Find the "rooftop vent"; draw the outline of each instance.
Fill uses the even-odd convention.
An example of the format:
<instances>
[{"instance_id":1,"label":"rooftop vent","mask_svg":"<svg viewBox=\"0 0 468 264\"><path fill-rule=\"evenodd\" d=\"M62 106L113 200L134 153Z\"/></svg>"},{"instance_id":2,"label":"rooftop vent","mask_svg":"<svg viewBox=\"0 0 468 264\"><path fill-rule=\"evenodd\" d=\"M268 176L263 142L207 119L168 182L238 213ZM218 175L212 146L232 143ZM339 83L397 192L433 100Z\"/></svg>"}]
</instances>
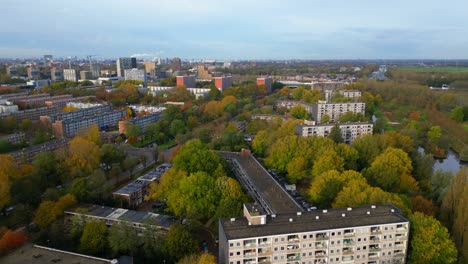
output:
<instances>
[{"instance_id":1,"label":"rooftop vent","mask_svg":"<svg viewBox=\"0 0 468 264\"><path fill-rule=\"evenodd\" d=\"M329 212L326 210L321 211L324 213L325 213Z\"/></svg>"},{"instance_id":2,"label":"rooftop vent","mask_svg":"<svg viewBox=\"0 0 468 264\"><path fill-rule=\"evenodd\" d=\"M272 218L276 218L276 214L272 214L271 216Z\"/></svg>"},{"instance_id":3,"label":"rooftop vent","mask_svg":"<svg viewBox=\"0 0 468 264\"><path fill-rule=\"evenodd\" d=\"M297 215L300 216L302 215L302 212L297 212Z\"/></svg>"},{"instance_id":4,"label":"rooftop vent","mask_svg":"<svg viewBox=\"0 0 468 264\"><path fill-rule=\"evenodd\" d=\"M293 218L289 218L289 222L293 222Z\"/></svg>"},{"instance_id":5,"label":"rooftop vent","mask_svg":"<svg viewBox=\"0 0 468 264\"><path fill-rule=\"evenodd\" d=\"M374 205L372 205L371 208L374 209L377 207Z\"/></svg>"},{"instance_id":6,"label":"rooftop vent","mask_svg":"<svg viewBox=\"0 0 468 264\"><path fill-rule=\"evenodd\" d=\"M230 221L233 222L235 221L235 218L230 218Z\"/></svg>"},{"instance_id":7,"label":"rooftop vent","mask_svg":"<svg viewBox=\"0 0 468 264\"><path fill-rule=\"evenodd\" d=\"M342 217L345 217L346 215L347 214L342 214Z\"/></svg>"},{"instance_id":8,"label":"rooftop vent","mask_svg":"<svg viewBox=\"0 0 468 264\"><path fill-rule=\"evenodd\" d=\"M370 211L366 211L368 212L365 214L370 215Z\"/></svg>"},{"instance_id":9,"label":"rooftop vent","mask_svg":"<svg viewBox=\"0 0 468 264\"><path fill-rule=\"evenodd\" d=\"M352 211L352 209L353 208L349 207L348 206L347 211Z\"/></svg>"},{"instance_id":10,"label":"rooftop vent","mask_svg":"<svg viewBox=\"0 0 468 264\"><path fill-rule=\"evenodd\" d=\"M392 213L396 211L393 209L390 210Z\"/></svg>"},{"instance_id":11,"label":"rooftop vent","mask_svg":"<svg viewBox=\"0 0 468 264\"><path fill-rule=\"evenodd\" d=\"M319 216L316 216L315 219L318 220L319 220Z\"/></svg>"},{"instance_id":12,"label":"rooftop vent","mask_svg":"<svg viewBox=\"0 0 468 264\"><path fill-rule=\"evenodd\" d=\"M250 226L253 224L249 221L248 224Z\"/></svg>"}]
</instances>

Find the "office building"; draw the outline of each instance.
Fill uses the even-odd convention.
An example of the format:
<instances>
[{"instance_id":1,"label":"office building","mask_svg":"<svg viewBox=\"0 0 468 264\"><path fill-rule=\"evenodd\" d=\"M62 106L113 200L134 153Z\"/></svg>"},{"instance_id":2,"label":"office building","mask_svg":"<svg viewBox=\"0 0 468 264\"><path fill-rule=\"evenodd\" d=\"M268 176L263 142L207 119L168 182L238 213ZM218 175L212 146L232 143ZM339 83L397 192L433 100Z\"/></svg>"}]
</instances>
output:
<instances>
[{"instance_id":1,"label":"office building","mask_svg":"<svg viewBox=\"0 0 468 264\"><path fill-rule=\"evenodd\" d=\"M190 76L177 76L176 79L176 85L179 86L184 86L187 88L195 88L196 86L196 76L192 75Z\"/></svg>"},{"instance_id":2,"label":"office building","mask_svg":"<svg viewBox=\"0 0 468 264\"><path fill-rule=\"evenodd\" d=\"M145 83L146 83L146 73L144 69L142 70L140 70L135 68L133 69L128 69L124 70L124 74L125 80L132 80L141 81Z\"/></svg>"},{"instance_id":3,"label":"office building","mask_svg":"<svg viewBox=\"0 0 468 264\"><path fill-rule=\"evenodd\" d=\"M209 70L207 66L203 65L198 65L197 68L198 79L206 80L210 80L213 79L213 76Z\"/></svg>"},{"instance_id":4,"label":"office building","mask_svg":"<svg viewBox=\"0 0 468 264\"><path fill-rule=\"evenodd\" d=\"M356 114L360 114L365 115L365 103L361 102L334 103L328 103L324 101L319 101L318 103L312 104L312 118L318 125L321 121L324 115L328 115L330 119L328 120L331 122L336 122L339 120L340 116L348 112L351 112Z\"/></svg>"},{"instance_id":5,"label":"office building","mask_svg":"<svg viewBox=\"0 0 468 264\"><path fill-rule=\"evenodd\" d=\"M113 195L122 199L126 201L128 207L135 208L144 202L146 197L148 194L148 189L150 184L155 181L159 181L160 177L169 169L173 166L171 165L173 164L165 163L160 165L156 168L150 171L116 191L113 192Z\"/></svg>"},{"instance_id":6,"label":"office building","mask_svg":"<svg viewBox=\"0 0 468 264\"><path fill-rule=\"evenodd\" d=\"M63 71L64 79L68 81L70 81L77 82L79 79L79 71L74 69L64 69Z\"/></svg>"},{"instance_id":7,"label":"office building","mask_svg":"<svg viewBox=\"0 0 468 264\"><path fill-rule=\"evenodd\" d=\"M156 67L156 62L154 61L147 61L145 62L144 63L146 72L149 73L154 76L154 70Z\"/></svg>"},{"instance_id":8,"label":"office building","mask_svg":"<svg viewBox=\"0 0 468 264\"><path fill-rule=\"evenodd\" d=\"M230 76L226 76L224 77L215 77L215 87L221 91L222 92L226 89L232 86L232 77Z\"/></svg>"},{"instance_id":9,"label":"office building","mask_svg":"<svg viewBox=\"0 0 468 264\"><path fill-rule=\"evenodd\" d=\"M268 77L259 77L258 79L257 77L257 82L256 82L258 86L263 85L265 86L265 91L268 95L269 94L272 92L272 86L273 82L272 78Z\"/></svg>"},{"instance_id":10,"label":"office building","mask_svg":"<svg viewBox=\"0 0 468 264\"><path fill-rule=\"evenodd\" d=\"M117 76L120 77L124 77L124 71L127 69L137 68L137 65L136 58L127 57L123 57L118 59L117 59L116 63L117 67Z\"/></svg>"},{"instance_id":11,"label":"office building","mask_svg":"<svg viewBox=\"0 0 468 264\"><path fill-rule=\"evenodd\" d=\"M244 204L244 218L219 219L219 263L237 264L252 263L305 263L309 264L324 263L330 264L337 263L363 263L367 264L394 263L405 263L408 248L409 222L401 213L399 209L392 205L377 205L338 209L323 210L315 210L308 212L300 212L285 214L267 214L258 206L254 204Z\"/></svg>"},{"instance_id":12,"label":"office building","mask_svg":"<svg viewBox=\"0 0 468 264\"><path fill-rule=\"evenodd\" d=\"M353 142L359 136L373 133L373 123L361 122L357 122L355 123L344 123L338 124L342 135L343 141L348 144ZM331 124L311 125L304 124L300 125L296 125L295 134L301 136L306 137L313 136L324 137L328 137L331 131L335 124Z\"/></svg>"},{"instance_id":13,"label":"office building","mask_svg":"<svg viewBox=\"0 0 468 264\"><path fill-rule=\"evenodd\" d=\"M63 71L62 69L53 67L51 70L51 80L55 82L63 81L64 80Z\"/></svg>"},{"instance_id":14,"label":"office building","mask_svg":"<svg viewBox=\"0 0 468 264\"><path fill-rule=\"evenodd\" d=\"M40 77L40 72L39 68L35 67L28 67L27 70L28 78L31 80L38 80Z\"/></svg>"},{"instance_id":15,"label":"office building","mask_svg":"<svg viewBox=\"0 0 468 264\"><path fill-rule=\"evenodd\" d=\"M15 66L10 66L6 68L6 72L7 76L9 76L11 78L18 78L19 76L19 71L17 67Z\"/></svg>"},{"instance_id":16,"label":"office building","mask_svg":"<svg viewBox=\"0 0 468 264\"><path fill-rule=\"evenodd\" d=\"M92 79L92 72L90 71L81 71L80 74L80 79L83 80L88 80Z\"/></svg>"}]
</instances>

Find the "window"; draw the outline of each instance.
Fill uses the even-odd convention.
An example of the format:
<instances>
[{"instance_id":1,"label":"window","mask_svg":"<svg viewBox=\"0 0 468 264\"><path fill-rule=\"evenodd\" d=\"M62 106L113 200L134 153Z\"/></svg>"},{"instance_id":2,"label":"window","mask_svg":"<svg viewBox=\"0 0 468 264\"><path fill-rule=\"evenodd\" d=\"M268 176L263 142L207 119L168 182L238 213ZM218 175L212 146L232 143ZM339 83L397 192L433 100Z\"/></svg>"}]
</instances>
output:
<instances>
[{"instance_id":1,"label":"window","mask_svg":"<svg viewBox=\"0 0 468 264\"><path fill-rule=\"evenodd\" d=\"M235 245L232 243L230 243L229 246L232 247Z\"/></svg>"},{"instance_id":2,"label":"window","mask_svg":"<svg viewBox=\"0 0 468 264\"><path fill-rule=\"evenodd\" d=\"M331 245L334 245L334 241L331 241Z\"/></svg>"},{"instance_id":3,"label":"window","mask_svg":"<svg viewBox=\"0 0 468 264\"><path fill-rule=\"evenodd\" d=\"M240 242L237 242L237 247L241 246L240 245Z\"/></svg>"},{"instance_id":4,"label":"window","mask_svg":"<svg viewBox=\"0 0 468 264\"><path fill-rule=\"evenodd\" d=\"M279 258L276 256L275 255L274 260L277 260Z\"/></svg>"},{"instance_id":5,"label":"window","mask_svg":"<svg viewBox=\"0 0 468 264\"><path fill-rule=\"evenodd\" d=\"M367 246L363 246L363 250L366 250Z\"/></svg>"},{"instance_id":6,"label":"window","mask_svg":"<svg viewBox=\"0 0 468 264\"><path fill-rule=\"evenodd\" d=\"M230 252L230 256L233 256L234 255L233 252Z\"/></svg>"},{"instance_id":7,"label":"window","mask_svg":"<svg viewBox=\"0 0 468 264\"><path fill-rule=\"evenodd\" d=\"M236 255L239 256L240 256L240 252L237 252Z\"/></svg>"},{"instance_id":8,"label":"window","mask_svg":"<svg viewBox=\"0 0 468 264\"><path fill-rule=\"evenodd\" d=\"M278 248L276 247L275 246L274 251L278 251Z\"/></svg>"},{"instance_id":9,"label":"window","mask_svg":"<svg viewBox=\"0 0 468 264\"><path fill-rule=\"evenodd\" d=\"M285 241L285 240L284 236L282 239L281 237L281 241Z\"/></svg>"},{"instance_id":10,"label":"window","mask_svg":"<svg viewBox=\"0 0 468 264\"><path fill-rule=\"evenodd\" d=\"M341 235L341 232L338 232L338 235Z\"/></svg>"},{"instance_id":11,"label":"window","mask_svg":"<svg viewBox=\"0 0 468 264\"><path fill-rule=\"evenodd\" d=\"M331 236L335 236L335 232L333 232L332 231Z\"/></svg>"},{"instance_id":12,"label":"window","mask_svg":"<svg viewBox=\"0 0 468 264\"><path fill-rule=\"evenodd\" d=\"M303 235L303 239L306 239L307 237L307 235Z\"/></svg>"},{"instance_id":13,"label":"window","mask_svg":"<svg viewBox=\"0 0 468 264\"><path fill-rule=\"evenodd\" d=\"M285 250L284 249L284 247L281 247L281 251Z\"/></svg>"},{"instance_id":14,"label":"window","mask_svg":"<svg viewBox=\"0 0 468 264\"><path fill-rule=\"evenodd\" d=\"M278 238L276 238L275 237L274 242L278 242Z\"/></svg>"}]
</instances>

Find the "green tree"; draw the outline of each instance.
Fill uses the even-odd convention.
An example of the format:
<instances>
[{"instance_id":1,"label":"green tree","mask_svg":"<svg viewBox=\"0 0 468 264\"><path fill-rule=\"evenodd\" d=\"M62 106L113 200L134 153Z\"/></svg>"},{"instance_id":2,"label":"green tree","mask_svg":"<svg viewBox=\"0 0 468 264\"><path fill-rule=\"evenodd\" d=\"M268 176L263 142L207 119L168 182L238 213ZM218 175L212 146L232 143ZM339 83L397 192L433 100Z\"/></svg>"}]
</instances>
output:
<instances>
[{"instance_id":1,"label":"green tree","mask_svg":"<svg viewBox=\"0 0 468 264\"><path fill-rule=\"evenodd\" d=\"M412 216L410 217L411 223L411 231L412 235L411 244L411 253L409 257L410 262L415 264L438 263L455 263L457 259L457 253L456 248L448 233L447 229L440 224L441 223L434 218L417 212Z\"/></svg>"},{"instance_id":2,"label":"green tree","mask_svg":"<svg viewBox=\"0 0 468 264\"><path fill-rule=\"evenodd\" d=\"M334 125L336 126L333 126L330 132L329 136L334 142L338 144L339 143L343 143L344 141L342 135L341 130L338 124Z\"/></svg>"},{"instance_id":3,"label":"green tree","mask_svg":"<svg viewBox=\"0 0 468 264\"><path fill-rule=\"evenodd\" d=\"M463 122L464 120L464 110L462 106L458 106L451 110L450 114L450 118L458 122Z\"/></svg>"},{"instance_id":4,"label":"green tree","mask_svg":"<svg viewBox=\"0 0 468 264\"><path fill-rule=\"evenodd\" d=\"M296 105L292 107L289 112L290 112L291 116L292 116L299 119L307 119L309 118L309 114L306 111L304 107L305 106L300 105Z\"/></svg>"},{"instance_id":5,"label":"green tree","mask_svg":"<svg viewBox=\"0 0 468 264\"><path fill-rule=\"evenodd\" d=\"M94 221L90 221L85 224L83 231L80 241L80 248L83 252L91 254L96 254L103 253L107 247L107 228L105 223L101 222Z\"/></svg>"},{"instance_id":6,"label":"green tree","mask_svg":"<svg viewBox=\"0 0 468 264\"><path fill-rule=\"evenodd\" d=\"M89 196L90 202L95 203L100 203L104 201L110 197L112 186L111 186L102 170L98 169L97 169L90 175L86 183L86 185L89 191Z\"/></svg>"},{"instance_id":7,"label":"green tree","mask_svg":"<svg viewBox=\"0 0 468 264\"><path fill-rule=\"evenodd\" d=\"M139 238L135 228L129 224L121 222L123 223L114 224L110 227L108 231L108 241L110 249L115 253L128 254L132 256L138 251L139 242Z\"/></svg>"},{"instance_id":8,"label":"green tree","mask_svg":"<svg viewBox=\"0 0 468 264\"><path fill-rule=\"evenodd\" d=\"M102 165L104 165L103 168L106 172L108 172L112 169L112 164L117 163L122 163L125 158L125 154L122 149L113 144L103 144L100 150L100 160Z\"/></svg>"},{"instance_id":9,"label":"green tree","mask_svg":"<svg viewBox=\"0 0 468 264\"><path fill-rule=\"evenodd\" d=\"M168 234L167 234L165 243L164 250L174 261L174 262L186 256L196 252L198 249L197 243L188 230L186 230L184 226L180 225L172 225L169 230Z\"/></svg>"},{"instance_id":10,"label":"green tree","mask_svg":"<svg viewBox=\"0 0 468 264\"><path fill-rule=\"evenodd\" d=\"M169 130L171 135L174 137L179 134L184 134L186 129L186 127L183 121L179 119L176 119L171 122Z\"/></svg>"},{"instance_id":11,"label":"green tree","mask_svg":"<svg viewBox=\"0 0 468 264\"><path fill-rule=\"evenodd\" d=\"M321 123L326 123L330 122L331 118L328 114L323 114L321 118Z\"/></svg>"},{"instance_id":12,"label":"green tree","mask_svg":"<svg viewBox=\"0 0 468 264\"><path fill-rule=\"evenodd\" d=\"M46 228L55 221L56 217L54 210L50 210L55 207L55 202L51 201L45 201L41 203L39 207L36 211L34 218L34 222L42 229Z\"/></svg>"},{"instance_id":13,"label":"green tree","mask_svg":"<svg viewBox=\"0 0 468 264\"><path fill-rule=\"evenodd\" d=\"M315 177L327 171L332 170L343 171L344 169L344 161L342 157L338 156L338 154L333 150L329 150L325 152L314 162L314 163L312 171L313 176Z\"/></svg>"},{"instance_id":14,"label":"green tree","mask_svg":"<svg viewBox=\"0 0 468 264\"><path fill-rule=\"evenodd\" d=\"M432 126L427 133L428 140L429 144L433 145L437 145L438 144L440 139L442 135L442 131L440 126Z\"/></svg>"},{"instance_id":15,"label":"green tree","mask_svg":"<svg viewBox=\"0 0 468 264\"><path fill-rule=\"evenodd\" d=\"M189 141L182 147L173 161L174 167L175 168L183 170L189 173L201 171L206 172L209 174L213 173L221 162L219 155L209 150L207 146L197 139Z\"/></svg>"},{"instance_id":16,"label":"green tree","mask_svg":"<svg viewBox=\"0 0 468 264\"><path fill-rule=\"evenodd\" d=\"M85 175L90 173L99 166L99 161L100 151L98 146L94 143L80 137L76 137L69 142L69 152L68 157L66 161L73 175L76 176L83 174Z\"/></svg>"},{"instance_id":17,"label":"green tree","mask_svg":"<svg viewBox=\"0 0 468 264\"><path fill-rule=\"evenodd\" d=\"M252 143L252 148L256 154L260 155L261 156L265 155L265 153L268 147L268 135L267 131L263 130L262 130L258 132L254 139Z\"/></svg>"}]
</instances>

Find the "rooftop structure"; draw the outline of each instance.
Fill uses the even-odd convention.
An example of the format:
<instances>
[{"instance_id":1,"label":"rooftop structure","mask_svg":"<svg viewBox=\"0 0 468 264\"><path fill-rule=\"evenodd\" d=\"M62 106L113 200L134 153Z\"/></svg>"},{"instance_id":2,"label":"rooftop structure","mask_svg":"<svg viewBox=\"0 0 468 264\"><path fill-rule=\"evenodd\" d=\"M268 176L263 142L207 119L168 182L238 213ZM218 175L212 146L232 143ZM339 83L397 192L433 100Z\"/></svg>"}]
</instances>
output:
<instances>
[{"instance_id":1,"label":"rooftop structure","mask_svg":"<svg viewBox=\"0 0 468 264\"><path fill-rule=\"evenodd\" d=\"M84 209L85 213L78 213L76 209L64 212L68 215L78 215L85 216L85 219L91 221L96 220L105 222L109 226L117 223L124 222L132 224L133 227L139 229L139 230L144 229L146 225L158 228L164 230L168 230L171 226L177 222L173 217L169 216L145 212L134 211L120 208L116 208L104 206L94 205L82 205L77 208Z\"/></svg>"},{"instance_id":2,"label":"rooftop structure","mask_svg":"<svg viewBox=\"0 0 468 264\"><path fill-rule=\"evenodd\" d=\"M79 71L74 69L64 69L63 72L64 80L66 80L76 82L79 80Z\"/></svg>"},{"instance_id":3,"label":"rooftop structure","mask_svg":"<svg viewBox=\"0 0 468 264\"><path fill-rule=\"evenodd\" d=\"M135 180L114 192L113 191L113 195L121 197L127 201L129 207L136 207L142 203L143 203L145 198L148 193L147 190L149 186L152 182L157 181L168 169L172 167L172 164L164 163Z\"/></svg>"},{"instance_id":4,"label":"rooftop structure","mask_svg":"<svg viewBox=\"0 0 468 264\"><path fill-rule=\"evenodd\" d=\"M229 165L236 175L239 181L249 193L263 209L267 214L291 213L295 213L303 210L301 206L280 186L257 160L251 155L242 155L238 153L228 152L219 152L222 157L227 160Z\"/></svg>"}]
</instances>

